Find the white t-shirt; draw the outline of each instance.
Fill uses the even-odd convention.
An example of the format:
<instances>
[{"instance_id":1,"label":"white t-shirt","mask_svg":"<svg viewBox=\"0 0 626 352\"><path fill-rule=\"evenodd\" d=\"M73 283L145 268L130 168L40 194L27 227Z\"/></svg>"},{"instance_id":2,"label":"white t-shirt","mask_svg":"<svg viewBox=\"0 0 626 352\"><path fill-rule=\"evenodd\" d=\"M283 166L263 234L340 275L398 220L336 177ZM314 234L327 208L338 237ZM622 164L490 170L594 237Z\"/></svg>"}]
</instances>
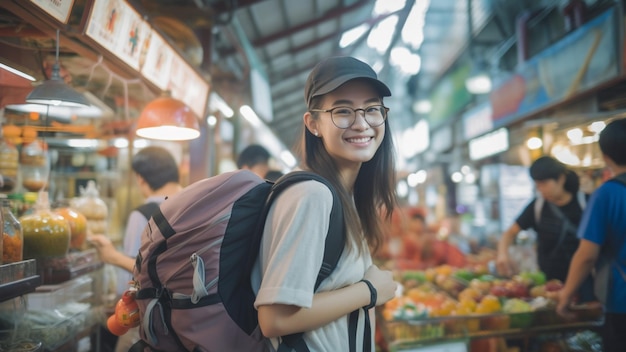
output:
<instances>
[{"instance_id":1,"label":"white t-shirt","mask_svg":"<svg viewBox=\"0 0 626 352\"><path fill-rule=\"evenodd\" d=\"M252 273L252 285L257 295L255 306L274 304L285 304L311 308L315 283L323 258L325 239L328 230L331 209L333 201L331 192L325 185L316 181L306 181L291 186L276 199L269 212L265 226L258 259ZM362 279L366 270L372 263L371 255L359 256L357 249L344 251L335 269L328 278L321 283L319 291L328 291L348 286ZM311 351L349 351L348 315L319 328L304 334L304 340ZM360 308L356 342L357 350L362 351L364 328L364 313ZM372 318L372 352L374 349L374 336L375 326ZM276 350L279 339L272 339L272 347Z\"/></svg>"},{"instance_id":2,"label":"white t-shirt","mask_svg":"<svg viewBox=\"0 0 626 352\"><path fill-rule=\"evenodd\" d=\"M135 258L139 252L141 244L141 235L149 220L138 210L133 210L129 215L126 225L122 251L125 255L130 257ZM133 273L119 267L116 267L117 283L117 293L119 297L130 287L129 282L133 277ZM146 199L144 203L155 203L160 204L165 200L165 196L151 196Z\"/></svg>"}]
</instances>

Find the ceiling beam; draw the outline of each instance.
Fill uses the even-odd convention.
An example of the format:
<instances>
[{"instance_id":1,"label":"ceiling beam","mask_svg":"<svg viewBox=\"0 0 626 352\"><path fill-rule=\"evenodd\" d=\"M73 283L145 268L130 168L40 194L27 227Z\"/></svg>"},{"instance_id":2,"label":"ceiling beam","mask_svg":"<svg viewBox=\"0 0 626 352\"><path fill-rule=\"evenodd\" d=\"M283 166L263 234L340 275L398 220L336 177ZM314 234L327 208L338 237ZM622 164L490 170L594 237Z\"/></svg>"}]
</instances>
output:
<instances>
[{"instance_id":1,"label":"ceiling beam","mask_svg":"<svg viewBox=\"0 0 626 352\"><path fill-rule=\"evenodd\" d=\"M360 0L348 6L339 6L329 10L319 17L312 20L265 37L252 42L254 47L264 46L272 42L289 37L300 31L313 27L319 24L341 16L350 12L370 2L366 0Z\"/></svg>"},{"instance_id":2,"label":"ceiling beam","mask_svg":"<svg viewBox=\"0 0 626 352\"><path fill-rule=\"evenodd\" d=\"M350 12L370 2L366 0L360 0L349 6L340 6L329 10L321 16L312 20L265 37L256 40L251 43L253 47L257 48L265 46L272 42L289 37L300 31L308 29L317 25L341 16ZM218 53L220 57L225 58L236 53L236 50L232 49L223 50Z\"/></svg>"}]
</instances>

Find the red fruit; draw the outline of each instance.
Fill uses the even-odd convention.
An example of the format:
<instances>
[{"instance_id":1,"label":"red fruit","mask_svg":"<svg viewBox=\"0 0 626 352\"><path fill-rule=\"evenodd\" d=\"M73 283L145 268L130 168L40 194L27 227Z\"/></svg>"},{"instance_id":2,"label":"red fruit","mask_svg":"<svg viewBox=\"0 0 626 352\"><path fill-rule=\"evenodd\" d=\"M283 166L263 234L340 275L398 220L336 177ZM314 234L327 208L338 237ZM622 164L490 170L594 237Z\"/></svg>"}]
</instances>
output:
<instances>
[{"instance_id":1,"label":"red fruit","mask_svg":"<svg viewBox=\"0 0 626 352\"><path fill-rule=\"evenodd\" d=\"M518 283L514 285L509 289L509 291L510 297L519 298L524 298L529 296L529 291L526 285Z\"/></svg>"},{"instance_id":2,"label":"red fruit","mask_svg":"<svg viewBox=\"0 0 626 352\"><path fill-rule=\"evenodd\" d=\"M546 282L545 286L545 290L548 292L552 292L561 290L563 288L563 284L560 280L556 279L553 279Z\"/></svg>"},{"instance_id":3,"label":"red fruit","mask_svg":"<svg viewBox=\"0 0 626 352\"><path fill-rule=\"evenodd\" d=\"M494 286L493 285L490 289L490 294L491 294L498 297L506 297L509 295L509 291L506 287L498 285Z\"/></svg>"}]
</instances>

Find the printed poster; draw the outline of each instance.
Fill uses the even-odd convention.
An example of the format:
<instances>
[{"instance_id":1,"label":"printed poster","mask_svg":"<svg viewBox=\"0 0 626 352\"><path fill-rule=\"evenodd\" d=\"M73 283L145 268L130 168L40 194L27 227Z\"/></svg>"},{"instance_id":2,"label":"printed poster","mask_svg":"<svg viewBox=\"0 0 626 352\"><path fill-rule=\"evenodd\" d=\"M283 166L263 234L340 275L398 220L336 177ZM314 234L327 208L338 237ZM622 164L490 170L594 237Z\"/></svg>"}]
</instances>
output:
<instances>
[{"instance_id":1,"label":"printed poster","mask_svg":"<svg viewBox=\"0 0 626 352\"><path fill-rule=\"evenodd\" d=\"M147 51L144 62L141 68L141 74L158 87L163 90L167 90L170 78L170 74L172 65L172 61L175 56L175 52L173 50L166 42L163 38L154 31L152 31L147 43Z\"/></svg>"},{"instance_id":2,"label":"printed poster","mask_svg":"<svg viewBox=\"0 0 626 352\"><path fill-rule=\"evenodd\" d=\"M173 97L182 101L191 108L198 117L203 117L206 106L209 93L209 85L194 69L189 66L187 62L178 55L174 55L172 62L170 74L170 80L168 88L171 92Z\"/></svg>"},{"instance_id":3,"label":"printed poster","mask_svg":"<svg viewBox=\"0 0 626 352\"><path fill-rule=\"evenodd\" d=\"M144 21L139 13L134 10L129 4L121 0L96 0L88 21L86 32L87 36L93 39L100 45L130 66L136 70L140 69L146 54L145 50L151 30L149 24Z\"/></svg>"},{"instance_id":4,"label":"printed poster","mask_svg":"<svg viewBox=\"0 0 626 352\"><path fill-rule=\"evenodd\" d=\"M51 16L57 20L62 23L67 24L70 16L74 0L31 0L32 3L36 5Z\"/></svg>"}]
</instances>

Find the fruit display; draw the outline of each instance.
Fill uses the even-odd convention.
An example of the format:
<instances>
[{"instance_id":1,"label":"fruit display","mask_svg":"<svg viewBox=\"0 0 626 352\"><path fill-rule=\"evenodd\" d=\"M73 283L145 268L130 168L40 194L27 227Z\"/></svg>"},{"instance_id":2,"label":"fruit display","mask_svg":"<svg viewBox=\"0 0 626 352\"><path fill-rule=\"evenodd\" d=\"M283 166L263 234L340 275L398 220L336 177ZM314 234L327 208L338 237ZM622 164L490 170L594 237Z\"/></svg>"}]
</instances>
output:
<instances>
[{"instance_id":1,"label":"fruit display","mask_svg":"<svg viewBox=\"0 0 626 352\"><path fill-rule=\"evenodd\" d=\"M524 272L509 278L497 277L483 270L478 271L473 268L456 268L443 265L421 271L406 271L398 273L398 279L402 284L402 294L379 308L387 338L395 341L400 333L403 339L409 339L406 334L413 333L412 338L422 341L433 338L465 337L484 332L499 333L513 332L521 329L538 328L573 322L557 315L554 309L559 289L563 288L563 283L557 280L547 280L542 272ZM591 322L601 321L602 309L580 307L575 322Z\"/></svg>"}]
</instances>

